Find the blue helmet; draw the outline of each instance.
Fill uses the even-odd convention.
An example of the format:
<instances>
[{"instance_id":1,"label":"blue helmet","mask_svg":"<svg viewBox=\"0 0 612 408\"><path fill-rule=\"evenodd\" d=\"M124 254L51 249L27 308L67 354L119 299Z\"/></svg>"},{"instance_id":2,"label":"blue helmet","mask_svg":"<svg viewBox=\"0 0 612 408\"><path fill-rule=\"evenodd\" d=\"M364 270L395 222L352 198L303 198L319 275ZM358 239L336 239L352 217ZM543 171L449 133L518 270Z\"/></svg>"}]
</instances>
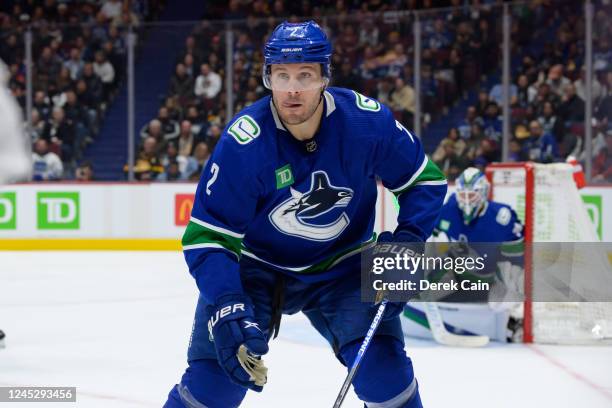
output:
<instances>
[{"instance_id":1,"label":"blue helmet","mask_svg":"<svg viewBox=\"0 0 612 408\"><path fill-rule=\"evenodd\" d=\"M325 33L317 23L312 20L304 23L294 23L284 22L277 26L266 43L264 50L264 64L263 75L265 84L270 71L270 65L275 64L310 63L318 63L322 64L324 77L329 79L331 75L331 65L332 45Z\"/></svg>"}]
</instances>

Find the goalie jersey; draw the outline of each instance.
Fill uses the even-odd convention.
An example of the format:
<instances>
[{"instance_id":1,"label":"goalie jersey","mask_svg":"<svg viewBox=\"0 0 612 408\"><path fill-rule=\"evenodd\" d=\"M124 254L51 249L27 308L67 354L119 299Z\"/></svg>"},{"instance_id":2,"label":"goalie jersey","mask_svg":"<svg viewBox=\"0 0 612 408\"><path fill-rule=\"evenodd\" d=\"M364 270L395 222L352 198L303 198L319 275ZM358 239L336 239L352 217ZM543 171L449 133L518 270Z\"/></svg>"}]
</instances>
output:
<instances>
[{"instance_id":1,"label":"goalie jersey","mask_svg":"<svg viewBox=\"0 0 612 408\"><path fill-rule=\"evenodd\" d=\"M466 242L508 242L522 241L523 235L523 227L515 212L512 208L505 204L489 200L485 204L483 209L475 219L467 225L464 223L462 211L459 208L455 194L452 194L442 208L436 228L436 232L444 232L451 242L461 241Z\"/></svg>"},{"instance_id":2,"label":"goalie jersey","mask_svg":"<svg viewBox=\"0 0 612 408\"><path fill-rule=\"evenodd\" d=\"M420 140L395 119L387 107L354 91L338 88L328 88L323 95L324 108L320 127L313 138L306 142L297 141L285 128L279 118L270 97L264 97L235 116L228 124L200 179L191 218L182 240L186 261L204 299L213 304L219 295L242 292L239 269L240 257L249 257L269 267L307 282L334 279L349 272L333 267L372 244L375 239L373 232L378 176L386 188L396 194L399 202L398 229L415 241L425 241L432 231L447 190L445 177L424 153Z\"/></svg>"}]
</instances>

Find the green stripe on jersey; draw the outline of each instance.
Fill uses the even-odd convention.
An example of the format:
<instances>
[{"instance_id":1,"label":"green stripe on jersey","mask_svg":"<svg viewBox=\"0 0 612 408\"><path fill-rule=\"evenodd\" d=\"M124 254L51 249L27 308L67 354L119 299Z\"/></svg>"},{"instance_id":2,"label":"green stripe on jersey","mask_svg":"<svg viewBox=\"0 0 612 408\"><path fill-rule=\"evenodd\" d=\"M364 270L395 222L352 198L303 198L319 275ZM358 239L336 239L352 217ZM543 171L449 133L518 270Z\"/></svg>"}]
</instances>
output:
<instances>
[{"instance_id":1,"label":"green stripe on jersey","mask_svg":"<svg viewBox=\"0 0 612 408\"><path fill-rule=\"evenodd\" d=\"M427 160L425 167L412 183L400 190L393 193L398 196L406 191L412 187L421 184L441 185L446 183L446 178L444 174L435 163L431 160Z\"/></svg>"},{"instance_id":2,"label":"green stripe on jersey","mask_svg":"<svg viewBox=\"0 0 612 408\"><path fill-rule=\"evenodd\" d=\"M198 224L190 220L182 239L182 246L186 249L190 249L184 247L195 246L203 246L209 244L213 247L219 245L228 250L234 253L240 258L242 238L238 238L219 232Z\"/></svg>"}]
</instances>

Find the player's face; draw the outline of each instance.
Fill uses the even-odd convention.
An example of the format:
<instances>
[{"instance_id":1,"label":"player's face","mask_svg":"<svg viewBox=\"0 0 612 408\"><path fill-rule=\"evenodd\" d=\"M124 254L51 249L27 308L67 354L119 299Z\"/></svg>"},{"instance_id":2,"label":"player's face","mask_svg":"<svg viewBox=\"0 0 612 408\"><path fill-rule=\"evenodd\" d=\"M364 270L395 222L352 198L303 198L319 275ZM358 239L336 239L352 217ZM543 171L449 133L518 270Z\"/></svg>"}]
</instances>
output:
<instances>
[{"instance_id":1,"label":"player's face","mask_svg":"<svg viewBox=\"0 0 612 408\"><path fill-rule=\"evenodd\" d=\"M291 125L298 125L308 120L314 113L320 101L321 93L325 86L324 80L321 74L321 69L320 64L312 63L307 64L276 64L271 66L270 83L272 90L274 103L281 120L285 123Z\"/></svg>"}]
</instances>

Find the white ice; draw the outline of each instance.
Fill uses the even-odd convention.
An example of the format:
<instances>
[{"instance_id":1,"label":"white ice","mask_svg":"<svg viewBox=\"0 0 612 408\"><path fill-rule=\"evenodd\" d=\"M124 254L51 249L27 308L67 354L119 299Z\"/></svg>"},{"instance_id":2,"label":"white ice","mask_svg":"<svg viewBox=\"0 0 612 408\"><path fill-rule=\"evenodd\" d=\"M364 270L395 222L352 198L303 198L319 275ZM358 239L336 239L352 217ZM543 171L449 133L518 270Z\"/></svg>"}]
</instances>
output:
<instances>
[{"instance_id":1,"label":"white ice","mask_svg":"<svg viewBox=\"0 0 612 408\"><path fill-rule=\"evenodd\" d=\"M77 403L17 404L0 404L0 408L5 406L28 407L161 407L169 390L180 378L186 363L186 352L197 295L195 284L186 269L180 252L0 252L0 328L7 333L6 348L0 351L0 386L77 386ZM481 349L462 349L443 347L427 341L408 340L406 348L413 360L425 407L513 407L597 408L612 407L612 347L494 345ZM246 407L331 407L345 376L345 371L336 360L331 350L302 316L284 317L279 338L271 342L271 351L265 360L269 370L269 381L262 394L250 393L242 405ZM344 407L363 407L352 392L345 402Z\"/></svg>"}]
</instances>

